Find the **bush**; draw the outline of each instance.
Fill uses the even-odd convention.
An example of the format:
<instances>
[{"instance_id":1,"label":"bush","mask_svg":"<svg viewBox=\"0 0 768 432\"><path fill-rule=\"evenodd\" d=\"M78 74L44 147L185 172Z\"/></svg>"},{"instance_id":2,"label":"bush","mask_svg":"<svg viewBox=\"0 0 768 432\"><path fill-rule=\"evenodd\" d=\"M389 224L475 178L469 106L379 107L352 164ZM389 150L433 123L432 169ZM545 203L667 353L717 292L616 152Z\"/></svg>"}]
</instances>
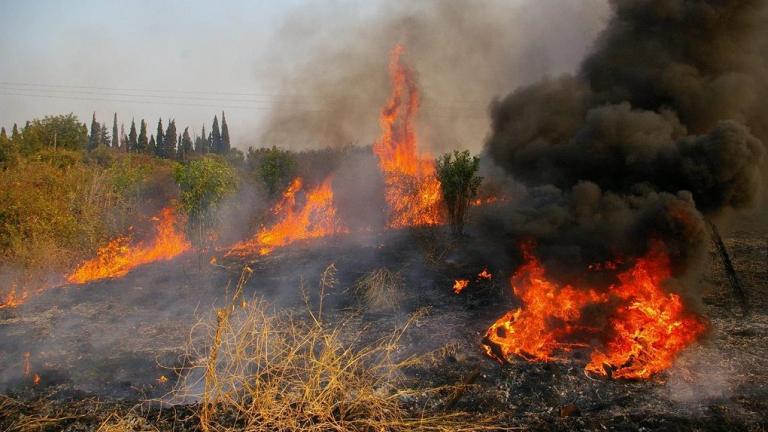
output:
<instances>
[{"instance_id":1,"label":"bush","mask_svg":"<svg viewBox=\"0 0 768 432\"><path fill-rule=\"evenodd\" d=\"M452 232L456 235L462 235L470 200L476 195L483 178L476 175L479 169L479 158L471 155L467 150L461 152L457 150L452 153L447 153L437 160L437 174L441 184L441 189L448 212L449 222Z\"/></svg>"},{"instance_id":2,"label":"bush","mask_svg":"<svg viewBox=\"0 0 768 432\"><path fill-rule=\"evenodd\" d=\"M255 149L249 148L248 153L248 160L250 168L254 173L257 180L262 183L271 197L274 197L286 187L291 180L295 173L295 162L293 154L289 151L274 147L267 149Z\"/></svg>"},{"instance_id":3,"label":"bush","mask_svg":"<svg viewBox=\"0 0 768 432\"><path fill-rule=\"evenodd\" d=\"M180 191L180 203L182 208L188 216L188 226L192 242L198 246L205 246L211 230L217 221L217 208L225 196L234 191L237 185L237 175L234 169L227 163L218 157L214 156L207 156L202 158L190 161L183 165L177 165L175 172L175 179Z\"/></svg>"}]
</instances>

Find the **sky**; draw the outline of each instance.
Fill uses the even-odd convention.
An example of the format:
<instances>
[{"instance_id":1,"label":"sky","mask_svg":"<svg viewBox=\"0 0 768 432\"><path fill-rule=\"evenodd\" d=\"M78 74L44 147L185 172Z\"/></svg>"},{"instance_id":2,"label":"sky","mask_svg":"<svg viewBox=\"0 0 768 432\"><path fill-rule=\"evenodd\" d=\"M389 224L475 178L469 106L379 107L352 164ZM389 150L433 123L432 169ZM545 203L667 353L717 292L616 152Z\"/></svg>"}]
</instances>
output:
<instances>
[{"instance_id":1,"label":"sky","mask_svg":"<svg viewBox=\"0 0 768 432\"><path fill-rule=\"evenodd\" d=\"M92 113L111 130L113 113L128 128L132 119L146 119L152 132L159 119L175 118L179 131L188 125L197 134L204 122L209 131L213 116L225 111L233 145L244 149L251 145L262 145L260 136L275 122L275 107L288 102L289 110L317 110L324 101L338 95L314 94L313 84L326 85L332 80L319 80L317 75L334 76L344 82L333 62L316 62L325 53L346 56L345 46L361 45L358 37L367 37L359 64L343 59L361 79L380 80L371 70L385 74L386 50L364 53L376 44L377 32L398 20L399 12L420 8L423 22L436 32L448 31L432 21L437 7L421 7L430 1L409 2L334 0L227 1L175 0L0 0L0 126L8 127L35 118L72 112L89 125ZM479 29L489 18L498 28L493 56L472 60L484 64L484 69L504 69L484 78L517 73L519 79L495 79L496 83L477 82L462 99L478 99L472 106L472 116L486 118L491 97L507 91L521 82L535 80L542 74L572 70L600 26L603 14L591 10L604 10L605 0L455 0L445 16L451 20L451 9L457 9L460 16L472 9L481 10ZM443 97L467 81L465 76L443 68L450 46L439 47L442 36L414 47L424 86L438 88ZM369 131L376 128L376 112L387 96L376 93L363 112ZM480 143L488 123L483 119L465 141ZM353 134L361 120L349 115ZM480 48L494 33L476 38ZM517 34L501 29L517 26ZM389 36L382 46L390 47Z\"/></svg>"},{"instance_id":2,"label":"sky","mask_svg":"<svg viewBox=\"0 0 768 432\"><path fill-rule=\"evenodd\" d=\"M46 115L73 112L88 123L94 110L98 120L111 126L113 113L117 112L119 121L129 123L131 117L146 118L152 126L160 118L177 117L177 126L190 124L197 132L204 121L209 125L214 115L225 109L234 141L247 125L257 122L270 105L276 90L261 78L260 68L269 68L260 59L266 57L272 37L290 11L302 5L300 0L218 2L202 1L112 1L0 0L0 96L0 125L6 126Z\"/></svg>"}]
</instances>

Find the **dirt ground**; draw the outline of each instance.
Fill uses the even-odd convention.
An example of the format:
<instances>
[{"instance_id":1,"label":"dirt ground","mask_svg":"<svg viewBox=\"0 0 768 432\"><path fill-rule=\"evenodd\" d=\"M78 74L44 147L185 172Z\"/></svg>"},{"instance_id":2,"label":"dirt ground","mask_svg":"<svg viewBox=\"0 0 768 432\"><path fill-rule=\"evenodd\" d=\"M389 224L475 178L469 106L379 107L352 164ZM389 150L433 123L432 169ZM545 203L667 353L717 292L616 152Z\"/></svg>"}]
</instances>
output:
<instances>
[{"instance_id":1,"label":"dirt ground","mask_svg":"<svg viewBox=\"0 0 768 432\"><path fill-rule=\"evenodd\" d=\"M433 353L421 366L410 369L408 378L424 386L474 381L452 409L500 414L499 427L539 430L765 430L768 425L768 260L768 233L763 219L753 218L724 235L749 297L753 311L742 317L716 256L700 279L704 292L702 308L712 325L707 337L685 351L673 368L649 381L617 381L586 376L577 352L572 361L543 364L521 361L502 367L482 355L480 344L485 329L513 304L506 281L508 268L494 258L473 252L484 249L471 236L459 248L446 242L441 233L429 230L364 235L296 245L250 263L221 260L222 265L209 265L206 257L186 256L171 262L156 263L139 269L120 279L51 289L15 309L0 309L0 430L8 430L22 418L49 418L49 422L27 423L31 430L93 430L113 413L137 430L196 430L191 406L158 404L175 386L175 369L188 360L184 354L192 326L201 319L210 319L215 307L230 297L242 265L249 264L254 272L246 287L246 296L264 297L277 308L301 308L301 285L311 293L323 269L334 263L339 282L324 300L331 319L344 319L376 335L396 327L417 311L424 314L402 338L401 355ZM401 274L404 282L396 311L375 311L358 307L348 288L367 273L384 266ZM451 288L454 278L473 277L487 265L495 277L489 282L473 283L461 296L454 295ZM440 410L446 400L414 399L403 403ZM25 353L29 353L29 370L25 372Z\"/></svg>"}]
</instances>

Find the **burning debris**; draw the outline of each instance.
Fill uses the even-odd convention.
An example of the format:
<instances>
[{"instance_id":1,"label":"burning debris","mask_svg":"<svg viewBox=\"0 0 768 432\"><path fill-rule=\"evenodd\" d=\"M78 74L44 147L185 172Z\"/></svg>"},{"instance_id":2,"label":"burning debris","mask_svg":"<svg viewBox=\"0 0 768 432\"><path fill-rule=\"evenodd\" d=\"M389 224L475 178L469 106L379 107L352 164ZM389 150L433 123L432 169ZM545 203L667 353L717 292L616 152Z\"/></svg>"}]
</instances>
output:
<instances>
[{"instance_id":1,"label":"burning debris","mask_svg":"<svg viewBox=\"0 0 768 432\"><path fill-rule=\"evenodd\" d=\"M454 281L453 290L456 295L461 294L468 286L470 281L466 279L458 279Z\"/></svg>"},{"instance_id":2,"label":"burning debris","mask_svg":"<svg viewBox=\"0 0 768 432\"><path fill-rule=\"evenodd\" d=\"M380 113L381 136L373 147L385 179L385 197L389 210L388 227L395 228L441 224L444 220L440 184L436 176L435 165L430 155L419 153L418 139L415 128L415 118L419 108L419 95L413 71L402 62L404 47L398 44L392 50L389 66L390 77L392 84L392 94Z\"/></svg>"},{"instance_id":3,"label":"burning debris","mask_svg":"<svg viewBox=\"0 0 768 432\"><path fill-rule=\"evenodd\" d=\"M101 279L121 277L137 267L142 265L161 260L170 260L185 252L191 250L191 245L187 240L184 234L179 230L177 217L173 208L167 207L151 220L155 222L156 235L150 242L131 245L130 238L125 236L116 238L99 250L96 257L83 263L65 278L70 283L82 284Z\"/></svg>"}]
</instances>

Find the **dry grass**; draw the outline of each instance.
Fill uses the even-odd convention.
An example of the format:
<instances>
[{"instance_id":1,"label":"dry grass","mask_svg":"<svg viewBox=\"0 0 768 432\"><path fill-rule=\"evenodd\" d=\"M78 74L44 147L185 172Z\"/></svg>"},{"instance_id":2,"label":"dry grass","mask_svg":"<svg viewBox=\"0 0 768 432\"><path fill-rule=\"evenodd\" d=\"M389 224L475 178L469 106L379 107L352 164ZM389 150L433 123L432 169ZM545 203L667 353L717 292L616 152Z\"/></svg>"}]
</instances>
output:
<instances>
[{"instance_id":1,"label":"dry grass","mask_svg":"<svg viewBox=\"0 0 768 432\"><path fill-rule=\"evenodd\" d=\"M352 295L363 305L370 310L381 311L390 311L397 310L402 299L404 282L402 276L397 272L393 272L385 268L380 268L369 273L357 281L350 289Z\"/></svg>"},{"instance_id":2,"label":"dry grass","mask_svg":"<svg viewBox=\"0 0 768 432\"><path fill-rule=\"evenodd\" d=\"M360 337L350 337L343 323L331 326L323 322L322 301L315 312L308 303L305 313L271 312L268 304L260 300L246 302L241 299L242 288L251 271L246 269L230 306L217 311L215 323L201 323L209 340L208 349L196 356L205 360L196 366L200 383L185 383L179 394L183 397L197 396L200 400L200 428L205 431L459 431L499 429L485 420L473 418L463 413L442 413L414 412L405 406L404 401L451 393L447 388L411 389L404 386L404 368L417 362L415 358L395 359L400 338L411 322L384 338L371 343L362 343ZM334 283L334 268L330 267L323 275L320 287L321 300L326 289ZM201 389L199 395L189 394L193 388Z\"/></svg>"}]
</instances>

